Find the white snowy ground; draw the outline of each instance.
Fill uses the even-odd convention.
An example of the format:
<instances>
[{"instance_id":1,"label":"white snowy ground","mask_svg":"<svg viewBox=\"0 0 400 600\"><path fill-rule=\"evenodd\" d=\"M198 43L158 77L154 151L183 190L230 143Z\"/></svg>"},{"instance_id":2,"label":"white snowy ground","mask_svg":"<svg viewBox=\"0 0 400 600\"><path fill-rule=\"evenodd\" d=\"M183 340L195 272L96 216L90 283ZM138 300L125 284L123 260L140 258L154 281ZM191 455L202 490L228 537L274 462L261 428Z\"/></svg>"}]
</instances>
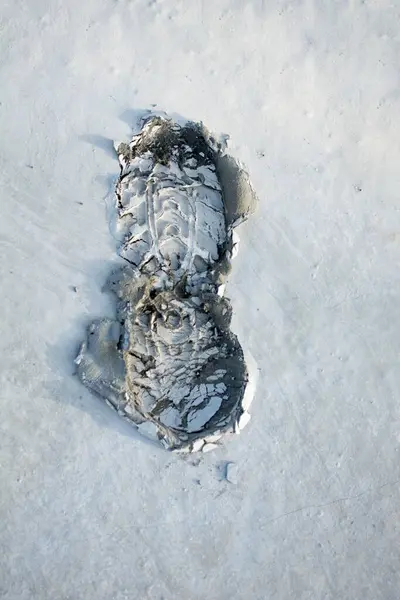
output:
<instances>
[{"instance_id":1,"label":"white snowy ground","mask_svg":"<svg viewBox=\"0 0 400 600\"><path fill-rule=\"evenodd\" d=\"M400 3L387 0L309 1L181 0L3 0L0 7L1 379L0 597L9 600L289 600L398 600L400 592L400 277ZM234 329L258 363L259 380L249 428L215 452L185 460L149 445L79 383L73 373L73 358L90 319L113 314L113 300L100 290L117 252L110 234L105 199L119 170L111 140L128 140L136 110L152 106L204 121L210 129L231 134L231 152L246 163L260 198L259 213L240 229L241 246L227 290L235 308ZM232 462L229 482L225 480L225 461Z\"/></svg>"}]
</instances>

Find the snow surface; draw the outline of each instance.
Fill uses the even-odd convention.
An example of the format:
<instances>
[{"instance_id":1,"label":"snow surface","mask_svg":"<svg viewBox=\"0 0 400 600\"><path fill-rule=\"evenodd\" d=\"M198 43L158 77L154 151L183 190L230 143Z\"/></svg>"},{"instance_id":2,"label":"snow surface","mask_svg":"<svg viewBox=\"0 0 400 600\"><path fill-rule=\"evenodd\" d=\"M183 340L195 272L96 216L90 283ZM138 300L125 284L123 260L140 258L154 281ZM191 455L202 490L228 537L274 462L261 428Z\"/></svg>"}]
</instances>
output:
<instances>
[{"instance_id":1,"label":"snow surface","mask_svg":"<svg viewBox=\"0 0 400 600\"><path fill-rule=\"evenodd\" d=\"M1 377L0 597L9 600L209 600L330 599L398 600L400 585L400 429L400 278L399 224L400 144L400 3L387 0L277 1L67 0L5 0L0 6L0 147L2 284ZM97 317L113 316L113 298L100 292L117 254L108 221L108 199L119 170L112 140L128 140L136 114L152 105L205 123L210 130L231 134L229 151L246 164L261 202L256 216L240 227L241 246L226 291L234 305L233 329L260 369L250 424L241 435L202 457L180 457L156 448L83 387L73 373L73 360L87 324ZM235 484L220 476L222 464L235 464Z\"/></svg>"}]
</instances>

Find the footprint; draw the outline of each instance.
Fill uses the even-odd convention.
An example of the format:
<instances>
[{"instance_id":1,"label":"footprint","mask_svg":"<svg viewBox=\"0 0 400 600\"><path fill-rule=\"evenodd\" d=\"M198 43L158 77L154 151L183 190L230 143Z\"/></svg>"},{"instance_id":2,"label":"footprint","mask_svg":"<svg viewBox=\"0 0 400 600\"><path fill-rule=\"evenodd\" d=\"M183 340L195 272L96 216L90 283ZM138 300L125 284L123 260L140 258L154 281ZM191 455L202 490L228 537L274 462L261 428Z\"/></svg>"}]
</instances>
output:
<instances>
[{"instance_id":1,"label":"footprint","mask_svg":"<svg viewBox=\"0 0 400 600\"><path fill-rule=\"evenodd\" d=\"M120 174L115 191L117 218L122 240L119 253L128 264L109 278L108 286L117 296L117 321L104 320L93 323L76 359L78 374L85 385L99 394L124 417L133 423L143 434L159 441L169 449L188 452L211 450L224 435L237 432L247 420L249 374L239 340L230 330L231 305L222 292L236 245L232 230L255 209L256 197L246 173L233 158L225 153L225 144L213 137L202 124L176 121L160 112L144 116L139 133L127 144L122 142L116 148L120 166Z\"/></svg>"}]
</instances>

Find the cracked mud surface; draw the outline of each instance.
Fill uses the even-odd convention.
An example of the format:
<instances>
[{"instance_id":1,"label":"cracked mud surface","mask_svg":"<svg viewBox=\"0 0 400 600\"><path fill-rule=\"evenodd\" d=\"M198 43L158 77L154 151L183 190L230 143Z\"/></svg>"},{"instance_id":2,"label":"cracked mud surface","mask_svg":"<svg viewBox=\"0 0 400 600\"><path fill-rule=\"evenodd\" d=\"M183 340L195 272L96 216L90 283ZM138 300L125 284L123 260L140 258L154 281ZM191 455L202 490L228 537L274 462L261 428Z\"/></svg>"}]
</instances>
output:
<instances>
[{"instance_id":1,"label":"cracked mud surface","mask_svg":"<svg viewBox=\"0 0 400 600\"><path fill-rule=\"evenodd\" d=\"M166 116L149 115L129 144L119 144L116 148L121 170L115 191L118 222L122 240L119 253L128 265L111 276L107 286L117 295L117 320L97 320L91 326L77 358L78 374L84 384L100 395L123 416L135 424L142 433L162 442L167 448L183 451L210 450L224 434L237 432L249 421L249 374L239 340L230 330L231 304L221 293L236 244L232 230L255 209L256 198L246 173L225 151L225 146L211 135L202 124L174 122Z\"/></svg>"}]
</instances>

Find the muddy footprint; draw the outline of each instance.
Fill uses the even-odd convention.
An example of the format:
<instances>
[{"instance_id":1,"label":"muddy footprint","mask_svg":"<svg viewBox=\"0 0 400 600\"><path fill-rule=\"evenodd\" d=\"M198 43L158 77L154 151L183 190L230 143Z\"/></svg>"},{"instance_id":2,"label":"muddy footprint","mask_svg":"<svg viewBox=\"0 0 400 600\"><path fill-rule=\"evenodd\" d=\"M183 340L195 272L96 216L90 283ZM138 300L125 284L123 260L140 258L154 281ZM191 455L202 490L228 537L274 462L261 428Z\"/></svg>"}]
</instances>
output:
<instances>
[{"instance_id":1,"label":"muddy footprint","mask_svg":"<svg viewBox=\"0 0 400 600\"><path fill-rule=\"evenodd\" d=\"M233 158L225 153L225 143L217 141L202 124L173 120L166 115L149 113L142 121L140 130L129 143L116 146L121 171L115 192L118 221L122 242L118 252L127 265L111 276L107 286L117 295L117 317L115 321L105 319L92 323L76 359L78 374L85 385L100 395L121 415L133 423L142 433L160 441L168 449L183 451L209 450L225 434L236 432L249 421L248 409L250 401L249 373L240 343L230 330L231 310L230 301L223 296L223 287L236 246L234 228L255 209L256 198L246 173Z\"/></svg>"}]
</instances>

